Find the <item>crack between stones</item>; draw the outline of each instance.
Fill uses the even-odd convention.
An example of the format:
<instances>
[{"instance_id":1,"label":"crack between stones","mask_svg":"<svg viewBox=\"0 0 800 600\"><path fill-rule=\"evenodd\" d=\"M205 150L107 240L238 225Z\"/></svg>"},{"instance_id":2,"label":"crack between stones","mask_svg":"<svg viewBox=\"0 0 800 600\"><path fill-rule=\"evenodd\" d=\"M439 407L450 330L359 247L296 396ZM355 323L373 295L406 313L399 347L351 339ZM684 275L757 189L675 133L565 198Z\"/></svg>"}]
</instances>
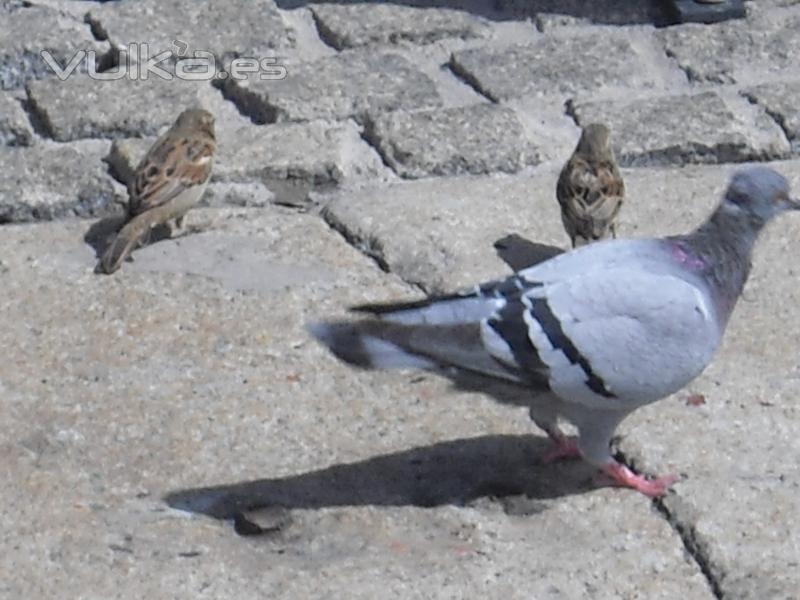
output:
<instances>
[{"instance_id":1,"label":"crack between stones","mask_svg":"<svg viewBox=\"0 0 800 600\"><path fill-rule=\"evenodd\" d=\"M790 146L790 152L796 152L795 148L797 141L793 139L792 135L786 124L785 118L779 112L772 110L767 106L759 102L757 97L745 91L738 92L751 104L755 105L763 109L766 114L772 119L781 130Z\"/></svg>"},{"instance_id":2,"label":"crack between stones","mask_svg":"<svg viewBox=\"0 0 800 600\"><path fill-rule=\"evenodd\" d=\"M427 295L429 294L428 290L420 283L406 279L396 272L392 271L383 254L383 249L379 240L372 238L362 236L357 233L352 231L330 211L323 207L320 212L320 215L323 220L331 229L337 233L352 247L374 261L377 266L383 271L394 275L408 285L420 290Z\"/></svg>"},{"instance_id":3,"label":"crack between stones","mask_svg":"<svg viewBox=\"0 0 800 600\"><path fill-rule=\"evenodd\" d=\"M30 93L29 89L26 88L26 98L19 101L22 108L25 113L32 128L35 134L42 138L50 140L55 140L52 129L48 125L45 114L38 109L36 104Z\"/></svg>"},{"instance_id":4,"label":"crack between stones","mask_svg":"<svg viewBox=\"0 0 800 600\"><path fill-rule=\"evenodd\" d=\"M334 50L339 51L345 49L338 44L337 45L333 31L324 24L313 9L308 9L310 12L318 38L322 41L322 43Z\"/></svg>"},{"instance_id":5,"label":"crack between stones","mask_svg":"<svg viewBox=\"0 0 800 600\"><path fill-rule=\"evenodd\" d=\"M471 88L478 94L486 98L491 102L496 104L500 102L498 98L497 98L481 86L477 79L465 70L461 68L455 60L452 54L450 58L446 64L447 68L453 75L457 79L465 85Z\"/></svg>"},{"instance_id":6,"label":"crack between stones","mask_svg":"<svg viewBox=\"0 0 800 600\"><path fill-rule=\"evenodd\" d=\"M682 542L685 551L691 558L703 576L714 598L718 600L724 600L725 596L722 590L719 578L715 575L710 558L702 541L698 539L698 534L693 526L682 522L678 518L667 506L663 499L656 498L651 501L654 508L666 521ZM630 461L621 450L617 450L615 458L635 472L639 472L635 465L634 461Z\"/></svg>"},{"instance_id":7,"label":"crack between stones","mask_svg":"<svg viewBox=\"0 0 800 600\"><path fill-rule=\"evenodd\" d=\"M366 114L360 134L361 139L376 152L385 167L399 175L391 163L388 156L381 147L373 120Z\"/></svg>"}]
</instances>

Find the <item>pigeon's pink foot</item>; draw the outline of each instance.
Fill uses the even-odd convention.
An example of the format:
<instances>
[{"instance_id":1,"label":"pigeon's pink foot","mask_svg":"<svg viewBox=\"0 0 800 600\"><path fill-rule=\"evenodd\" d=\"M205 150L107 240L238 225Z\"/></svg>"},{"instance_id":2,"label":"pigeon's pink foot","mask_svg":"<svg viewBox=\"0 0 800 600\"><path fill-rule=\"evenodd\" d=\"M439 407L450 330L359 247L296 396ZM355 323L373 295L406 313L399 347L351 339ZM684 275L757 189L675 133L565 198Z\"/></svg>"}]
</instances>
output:
<instances>
[{"instance_id":1,"label":"pigeon's pink foot","mask_svg":"<svg viewBox=\"0 0 800 600\"><path fill-rule=\"evenodd\" d=\"M566 436L562 434L557 436L551 435L552 445L542 456L540 460L542 464L548 464L558 460L564 459L581 458L582 456L577 443L577 438L573 436Z\"/></svg>"},{"instance_id":2,"label":"pigeon's pink foot","mask_svg":"<svg viewBox=\"0 0 800 600\"><path fill-rule=\"evenodd\" d=\"M602 467L602 471L608 475L613 481L622 486L632 488L651 498L655 498L663 496L667 490L678 478L676 475L670 475L650 480L641 475L634 474L626 465L614 462Z\"/></svg>"}]
</instances>

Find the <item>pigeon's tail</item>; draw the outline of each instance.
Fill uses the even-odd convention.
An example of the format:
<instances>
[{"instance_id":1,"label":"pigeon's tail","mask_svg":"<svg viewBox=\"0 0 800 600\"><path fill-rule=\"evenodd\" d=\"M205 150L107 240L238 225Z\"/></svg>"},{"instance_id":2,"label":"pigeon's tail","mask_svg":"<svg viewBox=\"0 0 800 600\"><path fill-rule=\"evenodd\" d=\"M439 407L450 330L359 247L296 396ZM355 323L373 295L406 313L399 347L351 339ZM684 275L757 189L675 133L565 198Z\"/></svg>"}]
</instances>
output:
<instances>
[{"instance_id":1,"label":"pigeon's tail","mask_svg":"<svg viewBox=\"0 0 800 600\"><path fill-rule=\"evenodd\" d=\"M399 368L412 368L433 369L437 366L435 362L406 349L396 340L392 340L392 326L384 329L379 321L364 321L360 322L317 322L308 326L309 332L332 351L340 359L350 364L364 368L382 369Z\"/></svg>"},{"instance_id":2,"label":"pigeon's tail","mask_svg":"<svg viewBox=\"0 0 800 600\"><path fill-rule=\"evenodd\" d=\"M119 232L100 260L96 270L103 273L111 274L120 268L121 264L127 257L137 246L150 228L150 219L144 214L129 221Z\"/></svg>"},{"instance_id":3,"label":"pigeon's tail","mask_svg":"<svg viewBox=\"0 0 800 600\"><path fill-rule=\"evenodd\" d=\"M352 322L326 322L314 323L308 327L311 334L328 347L340 359L356 366L375 369L412 368L435 370L450 367L518 382L518 377L491 356L482 343L479 323L441 324L408 324L376 319L366 319Z\"/></svg>"}]
</instances>

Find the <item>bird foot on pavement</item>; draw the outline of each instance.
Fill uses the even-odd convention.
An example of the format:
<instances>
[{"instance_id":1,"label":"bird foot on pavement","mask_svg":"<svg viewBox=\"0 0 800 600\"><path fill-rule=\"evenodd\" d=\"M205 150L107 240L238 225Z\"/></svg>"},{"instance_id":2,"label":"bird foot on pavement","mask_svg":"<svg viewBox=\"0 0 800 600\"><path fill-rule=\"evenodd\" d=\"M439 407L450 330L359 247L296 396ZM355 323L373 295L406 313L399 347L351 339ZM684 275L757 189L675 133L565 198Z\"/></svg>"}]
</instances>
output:
<instances>
[{"instance_id":1,"label":"bird foot on pavement","mask_svg":"<svg viewBox=\"0 0 800 600\"><path fill-rule=\"evenodd\" d=\"M617 484L624 487L628 487L636 490L651 498L657 498L665 495L670 486L678 480L678 476L673 474L653 479L648 479L642 475L636 474L623 464L616 462L603 466L601 470Z\"/></svg>"}]
</instances>

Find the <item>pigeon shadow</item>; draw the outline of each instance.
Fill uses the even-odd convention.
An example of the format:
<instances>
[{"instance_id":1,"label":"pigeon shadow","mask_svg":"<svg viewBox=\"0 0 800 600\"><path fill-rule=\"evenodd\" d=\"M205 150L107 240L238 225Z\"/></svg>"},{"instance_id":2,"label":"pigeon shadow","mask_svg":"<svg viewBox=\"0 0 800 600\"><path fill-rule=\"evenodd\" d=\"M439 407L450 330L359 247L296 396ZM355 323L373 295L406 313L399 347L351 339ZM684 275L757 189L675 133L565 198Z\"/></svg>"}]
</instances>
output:
<instances>
[{"instance_id":1,"label":"pigeon shadow","mask_svg":"<svg viewBox=\"0 0 800 600\"><path fill-rule=\"evenodd\" d=\"M499 257L515 272L547 260L564 252L562 248L530 241L517 234L510 234L494 242L494 247Z\"/></svg>"},{"instance_id":2,"label":"pigeon shadow","mask_svg":"<svg viewBox=\"0 0 800 600\"><path fill-rule=\"evenodd\" d=\"M538 458L549 444L545 438L528 435L487 435L474 438L459 439L377 456L358 462L337 465L288 477L262 479L215 486L179 490L168 493L164 499L171 508L204 514L219 519L236 519L245 511L279 507L283 509L315 509L346 506L412 506L429 508L446 505L464 505L481 498L506 499L522 496L529 499L546 499L586 492L594 488L591 482L592 468L580 462L544 466L537 464ZM514 503L519 512L519 502Z\"/></svg>"}]
</instances>

